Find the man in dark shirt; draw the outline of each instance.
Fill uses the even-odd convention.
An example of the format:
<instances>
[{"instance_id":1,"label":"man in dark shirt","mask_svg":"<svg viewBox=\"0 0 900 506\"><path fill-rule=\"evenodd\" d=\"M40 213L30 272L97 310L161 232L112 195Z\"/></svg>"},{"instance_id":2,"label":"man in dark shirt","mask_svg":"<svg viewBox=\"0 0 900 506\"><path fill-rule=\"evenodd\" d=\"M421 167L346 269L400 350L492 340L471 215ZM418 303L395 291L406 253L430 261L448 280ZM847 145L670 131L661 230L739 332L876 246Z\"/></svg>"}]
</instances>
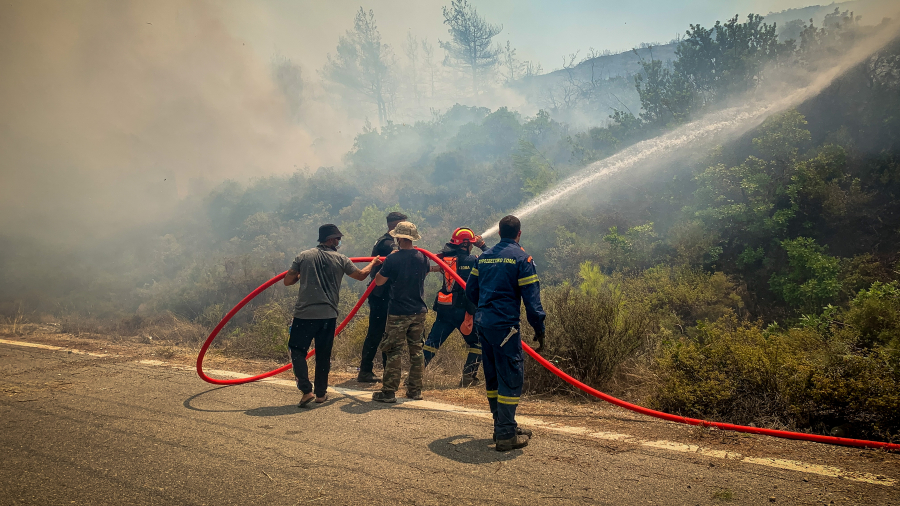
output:
<instances>
[{"instance_id":1,"label":"man in dark shirt","mask_svg":"<svg viewBox=\"0 0 900 506\"><path fill-rule=\"evenodd\" d=\"M317 403L325 402L331 361L331 356L338 312L340 286L345 274L356 280L364 280L373 268L381 263L377 257L363 269L358 269L348 257L337 252L342 235L337 226L328 223L319 228L318 247L300 252L283 279L284 285L289 286L299 282L300 288L292 322L288 344L297 385L303 394L300 403L302 408L315 398ZM306 355L313 340L315 343L316 357L315 390L309 380Z\"/></svg>"},{"instance_id":2,"label":"man in dark shirt","mask_svg":"<svg viewBox=\"0 0 900 506\"><path fill-rule=\"evenodd\" d=\"M391 280L389 308L385 334L381 346L388 359L385 364L382 390L373 394L373 400L391 403L396 402L395 392L400 386L403 343L407 344L410 360L410 368L406 394L408 398L420 400L423 385L424 367L424 327L427 307L424 301L424 281L430 270L428 259L420 252L413 248L413 242L420 239L416 226L408 221L400 222L390 233L398 242L399 250L388 256L376 277L376 284L381 286Z\"/></svg>"},{"instance_id":3,"label":"man in dark shirt","mask_svg":"<svg viewBox=\"0 0 900 506\"><path fill-rule=\"evenodd\" d=\"M380 380L373 372L375 358L385 330L385 326L388 315L388 307L390 291L390 281L383 285L375 287L367 300L370 309L367 334L364 340L357 381L368 383L374 383ZM388 231L376 241L371 254L376 257L385 257L399 248L390 232L402 221L406 220L409 216L396 211L388 214L386 218ZM380 265L372 270L371 277L374 278L379 271ZM386 364L386 356L382 352L382 365Z\"/></svg>"}]
</instances>

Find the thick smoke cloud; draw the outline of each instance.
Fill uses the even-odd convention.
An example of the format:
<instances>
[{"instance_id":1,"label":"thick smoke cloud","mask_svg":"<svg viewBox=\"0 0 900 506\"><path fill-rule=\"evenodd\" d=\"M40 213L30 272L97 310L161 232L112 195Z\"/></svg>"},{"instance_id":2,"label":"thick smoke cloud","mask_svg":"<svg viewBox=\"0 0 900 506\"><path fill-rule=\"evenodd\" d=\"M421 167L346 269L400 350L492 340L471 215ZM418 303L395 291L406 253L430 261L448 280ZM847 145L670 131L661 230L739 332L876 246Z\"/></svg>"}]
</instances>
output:
<instances>
[{"instance_id":1,"label":"thick smoke cloud","mask_svg":"<svg viewBox=\"0 0 900 506\"><path fill-rule=\"evenodd\" d=\"M214 2L145 1L112 1L80 2L2 2L0 21L0 228L5 234L30 233L62 239L98 236L167 215L181 197L223 180L292 172L297 167L334 163L347 145L328 153L314 146L317 137L289 119L283 96L272 81L270 65L224 30Z\"/></svg>"},{"instance_id":2,"label":"thick smoke cloud","mask_svg":"<svg viewBox=\"0 0 900 506\"><path fill-rule=\"evenodd\" d=\"M0 234L9 237L23 233L66 240L100 236L168 216L184 195L199 194L228 178L240 179L293 172L296 168L339 165L366 117L375 118L367 104L330 103L334 98L318 76L325 53L334 51L337 37L351 26L354 6L347 2L321 4L91 0L66 2L0 0L0 208ZM399 102L393 118L397 124L431 118L432 109L445 110L457 102L494 108L506 105L528 117L540 107L512 89L497 86L473 98L449 85L428 100ZM379 24L402 64L402 43L411 24L433 44L446 35L437 4L374 2L365 5L377 11ZM302 66L304 92L303 115L293 114L280 88L273 82L271 58L279 54ZM301 19L316 19L316 27L292 26ZM271 30L272 37L261 37L260 31Z\"/></svg>"}]
</instances>

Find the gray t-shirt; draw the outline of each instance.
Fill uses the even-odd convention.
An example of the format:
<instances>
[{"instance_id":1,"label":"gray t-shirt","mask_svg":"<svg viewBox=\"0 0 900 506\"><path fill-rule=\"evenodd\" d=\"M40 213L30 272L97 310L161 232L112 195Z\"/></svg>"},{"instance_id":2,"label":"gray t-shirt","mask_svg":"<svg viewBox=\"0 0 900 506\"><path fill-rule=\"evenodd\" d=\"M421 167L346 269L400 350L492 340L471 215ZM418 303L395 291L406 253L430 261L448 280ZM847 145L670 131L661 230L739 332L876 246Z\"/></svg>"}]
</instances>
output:
<instances>
[{"instance_id":1,"label":"gray t-shirt","mask_svg":"<svg viewBox=\"0 0 900 506\"><path fill-rule=\"evenodd\" d=\"M299 272L299 293L293 316L300 319L328 319L337 317L340 288L344 273L349 275L359 270L348 257L329 248L320 245L315 248L301 252L292 263L291 270Z\"/></svg>"}]
</instances>

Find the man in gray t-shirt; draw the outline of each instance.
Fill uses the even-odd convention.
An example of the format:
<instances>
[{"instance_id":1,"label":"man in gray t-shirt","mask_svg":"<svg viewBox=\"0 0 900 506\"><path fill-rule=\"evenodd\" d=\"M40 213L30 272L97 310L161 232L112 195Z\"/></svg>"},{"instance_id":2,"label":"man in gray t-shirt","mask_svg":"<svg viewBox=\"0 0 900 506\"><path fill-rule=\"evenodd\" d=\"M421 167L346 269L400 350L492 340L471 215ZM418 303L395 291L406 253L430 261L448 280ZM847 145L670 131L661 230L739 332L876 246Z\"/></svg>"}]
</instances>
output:
<instances>
[{"instance_id":1,"label":"man in gray t-shirt","mask_svg":"<svg viewBox=\"0 0 900 506\"><path fill-rule=\"evenodd\" d=\"M290 330L289 347L294 373L297 379L297 385L303 394L299 406L304 406L314 399L319 403L325 402L331 363L331 355L338 312L339 293L344 274L361 281L366 279L374 266L382 263L377 257L363 269L358 269L348 257L337 252L343 234L332 223L319 227L319 246L299 253L284 278L284 285L289 286L299 283L299 293ZM316 356L315 389L309 380L306 355L313 341L315 342Z\"/></svg>"}]
</instances>

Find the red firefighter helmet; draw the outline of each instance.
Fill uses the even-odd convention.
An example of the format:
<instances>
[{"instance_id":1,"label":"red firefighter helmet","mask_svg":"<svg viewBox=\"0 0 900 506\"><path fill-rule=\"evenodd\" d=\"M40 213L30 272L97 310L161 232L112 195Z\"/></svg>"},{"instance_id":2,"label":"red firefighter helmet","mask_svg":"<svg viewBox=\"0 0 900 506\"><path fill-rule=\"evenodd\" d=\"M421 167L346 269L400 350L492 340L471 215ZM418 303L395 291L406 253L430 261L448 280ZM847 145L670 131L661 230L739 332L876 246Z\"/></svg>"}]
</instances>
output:
<instances>
[{"instance_id":1,"label":"red firefighter helmet","mask_svg":"<svg viewBox=\"0 0 900 506\"><path fill-rule=\"evenodd\" d=\"M463 244L465 242L473 242L476 236L472 229L462 227L458 228L452 233L450 241L452 244L459 245Z\"/></svg>"}]
</instances>

